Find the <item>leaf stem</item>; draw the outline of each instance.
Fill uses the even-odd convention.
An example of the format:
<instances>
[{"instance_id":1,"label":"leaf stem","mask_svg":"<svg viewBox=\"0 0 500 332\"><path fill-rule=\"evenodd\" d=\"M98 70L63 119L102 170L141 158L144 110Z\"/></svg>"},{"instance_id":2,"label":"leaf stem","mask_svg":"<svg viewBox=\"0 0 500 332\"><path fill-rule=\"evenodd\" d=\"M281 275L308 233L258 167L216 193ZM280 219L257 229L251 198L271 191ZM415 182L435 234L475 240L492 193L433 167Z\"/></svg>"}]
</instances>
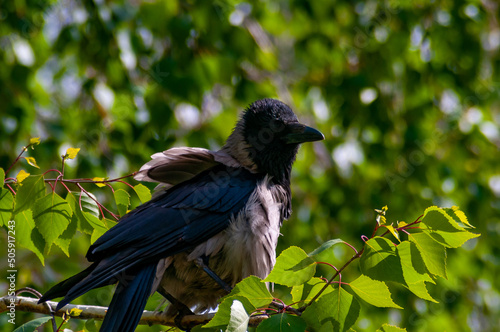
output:
<instances>
[{"instance_id":1,"label":"leaf stem","mask_svg":"<svg viewBox=\"0 0 500 332\"><path fill-rule=\"evenodd\" d=\"M302 313L305 309L311 305L328 287L341 272L353 261L361 256L364 251L364 246L363 249L358 252L347 262L331 277L323 288L312 298L310 302L303 306L298 309L298 311Z\"/></svg>"}]
</instances>

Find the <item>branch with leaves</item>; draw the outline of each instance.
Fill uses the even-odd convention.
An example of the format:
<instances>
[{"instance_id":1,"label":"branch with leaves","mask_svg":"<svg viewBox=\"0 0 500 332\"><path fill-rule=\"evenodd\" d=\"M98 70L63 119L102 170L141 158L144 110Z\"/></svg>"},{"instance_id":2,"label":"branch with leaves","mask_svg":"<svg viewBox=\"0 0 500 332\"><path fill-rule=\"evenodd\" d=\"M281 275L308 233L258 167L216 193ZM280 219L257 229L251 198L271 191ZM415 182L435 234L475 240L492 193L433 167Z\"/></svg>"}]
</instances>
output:
<instances>
[{"instance_id":1,"label":"branch with leaves","mask_svg":"<svg viewBox=\"0 0 500 332\"><path fill-rule=\"evenodd\" d=\"M257 331L281 330L291 325L298 331L315 330L348 331L359 317L361 303L378 307L403 309L401 305L395 302L388 284L395 284L405 288L421 299L437 302L428 291L427 284L435 284L438 277L446 278L446 250L462 246L466 241L480 235L469 232L473 227L459 207L443 208L433 206L426 209L423 214L410 223L402 222L388 223L386 216L388 207L376 211L373 233L369 236L361 236L364 246L360 249L338 238L323 243L320 247L308 254L299 247L290 247L280 254L272 271L264 281L252 275L238 283L228 295L221 299L217 313L207 322L207 317L191 320L189 325L199 325L192 329L242 331L252 324L258 324ZM6 177L0 167L0 181L4 184L0 193L0 225L4 225L8 232L15 231L17 244L34 252L42 262L54 243L69 256L68 249L76 230L90 235L92 243L115 223L104 215L117 217L126 213L130 205L130 195L123 189L115 190L110 183L125 183L135 191L142 203L152 198L149 189L140 184L133 186L121 180L132 175L110 180L102 178L84 179L64 179L65 160L76 157L79 149L70 149L62 156L61 170L51 169L40 175L31 175L23 170L15 177ZM111 188L119 213L113 213L97 200L82 184L93 183L99 186ZM326 260L322 259L334 246L346 246L354 252L348 262L338 262L333 258ZM285 301L274 296L266 287L269 282L288 287L291 301ZM358 259L361 273L354 281L342 279L342 273ZM23 150L7 171L23 158L32 166L38 167L33 157L23 157L24 152L38 144L39 140L33 139ZM332 269L330 278L316 277L318 265L325 265ZM69 312L64 316L63 323L71 317L85 319L89 313L84 307L79 315ZM149 313L145 313L142 320L151 324L171 324L160 320L148 321ZM55 192L58 185L62 186L67 193L64 199ZM382 331L401 331L396 327L384 325ZM57 178L46 179L45 175L50 172L57 172ZM78 191L70 191L69 186L76 186ZM32 301L18 298L23 304ZM392 235L396 242L386 237ZM47 193L46 182L51 190ZM23 306L19 306L18 310L25 310Z\"/></svg>"}]
</instances>

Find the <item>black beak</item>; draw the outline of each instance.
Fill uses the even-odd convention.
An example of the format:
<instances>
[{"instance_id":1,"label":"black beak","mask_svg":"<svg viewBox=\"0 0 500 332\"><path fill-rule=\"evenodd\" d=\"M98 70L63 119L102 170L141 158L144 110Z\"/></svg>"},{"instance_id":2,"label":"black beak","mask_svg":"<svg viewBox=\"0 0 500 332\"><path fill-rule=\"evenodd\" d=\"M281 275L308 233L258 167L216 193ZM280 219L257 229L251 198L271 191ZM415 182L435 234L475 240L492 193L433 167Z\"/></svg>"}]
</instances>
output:
<instances>
[{"instance_id":1,"label":"black beak","mask_svg":"<svg viewBox=\"0 0 500 332\"><path fill-rule=\"evenodd\" d=\"M297 144L306 142L310 142L322 140L326 137L319 131L315 129L299 123L293 123L287 125L288 133L282 137L283 141L288 144Z\"/></svg>"}]
</instances>

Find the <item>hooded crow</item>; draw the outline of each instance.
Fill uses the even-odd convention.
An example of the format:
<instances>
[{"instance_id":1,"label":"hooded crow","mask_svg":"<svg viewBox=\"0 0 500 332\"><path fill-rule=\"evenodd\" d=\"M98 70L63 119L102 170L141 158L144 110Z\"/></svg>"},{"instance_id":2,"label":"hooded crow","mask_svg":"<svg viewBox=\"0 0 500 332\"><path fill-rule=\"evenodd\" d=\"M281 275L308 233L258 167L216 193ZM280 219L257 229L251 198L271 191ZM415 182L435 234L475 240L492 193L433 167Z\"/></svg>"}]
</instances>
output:
<instances>
[{"instance_id":1,"label":"hooded crow","mask_svg":"<svg viewBox=\"0 0 500 332\"><path fill-rule=\"evenodd\" d=\"M192 311L199 313L216 307L218 299L243 278L254 275L265 279L275 264L277 242L283 220L291 215L291 196L290 181L291 169L300 144L325 139L320 132L299 122L295 114L286 104L274 99L262 99L251 104L243 114L226 143L218 152L200 148L173 148L153 155L151 160L140 169L134 179L159 183L156 192L151 200L125 215L119 222L90 246L86 257L92 264L85 270L56 285L44 294L39 303L59 297L64 297L57 306L57 310L92 289L117 283L117 287L100 330L107 332L122 332L135 331L149 296L156 291L163 295L172 303L165 314L172 317Z\"/></svg>"}]
</instances>

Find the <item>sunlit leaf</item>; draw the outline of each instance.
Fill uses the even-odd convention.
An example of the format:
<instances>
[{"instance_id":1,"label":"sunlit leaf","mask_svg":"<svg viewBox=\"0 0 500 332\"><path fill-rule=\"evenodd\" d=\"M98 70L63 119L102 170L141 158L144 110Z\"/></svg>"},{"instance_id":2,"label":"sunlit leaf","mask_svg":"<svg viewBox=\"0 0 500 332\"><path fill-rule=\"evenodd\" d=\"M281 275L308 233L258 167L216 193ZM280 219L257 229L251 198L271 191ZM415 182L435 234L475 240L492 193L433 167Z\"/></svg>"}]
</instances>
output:
<instances>
[{"instance_id":1,"label":"sunlit leaf","mask_svg":"<svg viewBox=\"0 0 500 332\"><path fill-rule=\"evenodd\" d=\"M394 228L392 225L386 225L385 227L389 230L392 235L400 242L399 234Z\"/></svg>"},{"instance_id":2,"label":"sunlit leaf","mask_svg":"<svg viewBox=\"0 0 500 332\"><path fill-rule=\"evenodd\" d=\"M80 316L80 314L84 311L82 310L77 308L73 308L69 311L69 315L73 316L71 317L76 317Z\"/></svg>"},{"instance_id":3,"label":"sunlit leaf","mask_svg":"<svg viewBox=\"0 0 500 332\"><path fill-rule=\"evenodd\" d=\"M24 180L30 176L30 173L25 172L24 170L20 170L17 176L16 175L17 183L20 184L21 184Z\"/></svg>"},{"instance_id":4,"label":"sunlit leaf","mask_svg":"<svg viewBox=\"0 0 500 332\"><path fill-rule=\"evenodd\" d=\"M362 299L368 303L374 306L379 307L390 307L394 308L403 309L393 301L391 297L391 294L387 286L384 282L371 279L365 275L361 275L355 280L349 283L349 285L354 292Z\"/></svg>"},{"instance_id":5,"label":"sunlit leaf","mask_svg":"<svg viewBox=\"0 0 500 332\"><path fill-rule=\"evenodd\" d=\"M305 283L313 277L316 270L316 265L313 259L311 258L300 248L293 246L283 251L277 259L274 268L265 280L268 282L273 282L288 286L296 286Z\"/></svg>"},{"instance_id":6,"label":"sunlit leaf","mask_svg":"<svg viewBox=\"0 0 500 332\"><path fill-rule=\"evenodd\" d=\"M381 328L377 329L377 331L375 332L402 332L407 331L407 330L403 328L399 328L399 327L387 324L383 324Z\"/></svg>"},{"instance_id":7,"label":"sunlit leaf","mask_svg":"<svg viewBox=\"0 0 500 332\"><path fill-rule=\"evenodd\" d=\"M80 148L68 148L66 152L65 157L67 159L72 159L76 158L77 155L80 150Z\"/></svg>"},{"instance_id":8,"label":"sunlit leaf","mask_svg":"<svg viewBox=\"0 0 500 332\"><path fill-rule=\"evenodd\" d=\"M273 300L273 296L272 296L267 288L266 283L259 278L255 276L251 276L246 278L241 281L236 285L228 296L229 297L236 295L240 295L245 297L251 302L253 306L258 307L270 304Z\"/></svg>"},{"instance_id":9,"label":"sunlit leaf","mask_svg":"<svg viewBox=\"0 0 500 332\"><path fill-rule=\"evenodd\" d=\"M33 157L24 157L25 159L28 163L30 165L37 168L41 168L37 165L35 158Z\"/></svg>"},{"instance_id":10,"label":"sunlit leaf","mask_svg":"<svg viewBox=\"0 0 500 332\"><path fill-rule=\"evenodd\" d=\"M106 180L107 179L100 177L95 177L91 179L94 181L96 181L95 183L98 187L102 187L106 186L106 184L101 182Z\"/></svg>"},{"instance_id":11,"label":"sunlit leaf","mask_svg":"<svg viewBox=\"0 0 500 332\"><path fill-rule=\"evenodd\" d=\"M150 200L151 200L151 192L147 187L142 184L136 184L138 185L134 186L134 190L138 196L141 203L144 203Z\"/></svg>"},{"instance_id":12,"label":"sunlit leaf","mask_svg":"<svg viewBox=\"0 0 500 332\"><path fill-rule=\"evenodd\" d=\"M215 315L204 327L218 328L219 329L225 330L228 324L229 324L229 320L231 312L231 306L235 300L239 301L244 307L246 312L253 312L257 307L253 306L249 300L243 296L239 295L235 295L233 296L227 297L221 302Z\"/></svg>"},{"instance_id":13,"label":"sunlit leaf","mask_svg":"<svg viewBox=\"0 0 500 332\"><path fill-rule=\"evenodd\" d=\"M446 247L456 248L459 247L468 240L480 236L480 234L471 233L460 227L454 219L447 214L445 210L435 207L431 207L425 210L420 227L433 239L442 245Z\"/></svg>"},{"instance_id":14,"label":"sunlit leaf","mask_svg":"<svg viewBox=\"0 0 500 332\"><path fill-rule=\"evenodd\" d=\"M30 138L29 143L30 145L35 146L39 144L40 144L40 137L33 137L35 138Z\"/></svg>"},{"instance_id":15,"label":"sunlit leaf","mask_svg":"<svg viewBox=\"0 0 500 332\"><path fill-rule=\"evenodd\" d=\"M230 313L229 322L226 331L229 332L246 332L247 330L249 320L250 316L247 313L242 303L238 300L234 300L231 306Z\"/></svg>"}]
</instances>

